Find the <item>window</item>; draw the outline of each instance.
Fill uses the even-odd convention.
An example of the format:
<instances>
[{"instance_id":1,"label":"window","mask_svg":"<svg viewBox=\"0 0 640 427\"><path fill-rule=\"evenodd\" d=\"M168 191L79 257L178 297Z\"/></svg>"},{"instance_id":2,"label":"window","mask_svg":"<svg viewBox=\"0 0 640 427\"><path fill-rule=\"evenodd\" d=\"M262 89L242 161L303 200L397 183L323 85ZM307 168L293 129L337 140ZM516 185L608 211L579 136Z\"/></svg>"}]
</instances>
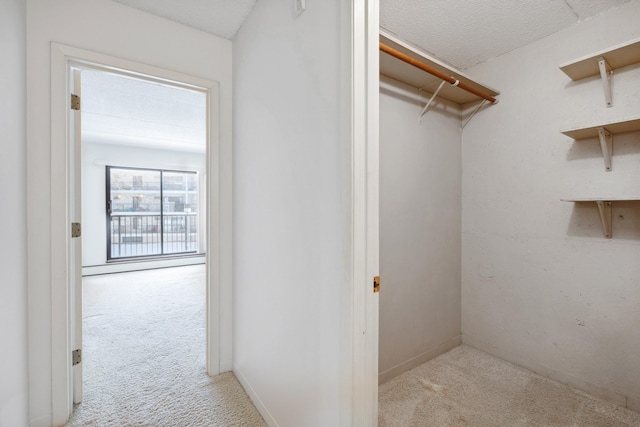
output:
<instances>
[{"instance_id":1,"label":"window","mask_svg":"<svg viewBox=\"0 0 640 427\"><path fill-rule=\"evenodd\" d=\"M198 173L188 171L172 171L157 169L139 169L111 166L106 166L107 254L108 261L130 258L147 257L159 257L180 254L198 253Z\"/></svg>"}]
</instances>

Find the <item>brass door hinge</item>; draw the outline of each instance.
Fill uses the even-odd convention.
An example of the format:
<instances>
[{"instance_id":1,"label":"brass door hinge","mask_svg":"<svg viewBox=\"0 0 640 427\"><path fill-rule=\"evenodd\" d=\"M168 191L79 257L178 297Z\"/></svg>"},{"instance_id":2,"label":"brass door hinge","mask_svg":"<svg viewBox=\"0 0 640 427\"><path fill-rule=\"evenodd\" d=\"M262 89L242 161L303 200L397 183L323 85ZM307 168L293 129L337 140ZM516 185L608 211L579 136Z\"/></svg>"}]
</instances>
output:
<instances>
[{"instance_id":1,"label":"brass door hinge","mask_svg":"<svg viewBox=\"0 0 640 427\"><path fill-rule=\"evenodd\" d=\"M80 110L80 98L78 95L72 94L71 95L71 109L74 110Z\"/></svg>"},{"instance_id":2,"label":"brass door hinge","mask_svg":"<svg viewBox=\"0 0 640 427\"><path fill-rule=\"evenodd\" d=\"M72 366L74 366L82 362L82 353L81 349L77 349L72 351Z\"/></svg>"},{"instance_id":3,"label":"brass door hinge","mask_svg":"<svg viewBox=\"0 0 640 427\"><path fill-rule=\"evenodd\" d=\"M76 222L73 222L71 225L71 236L72 238L76 238L81 237L81 224Z\"/></svg>"},{"instance_id":4,"label":"brass door hinge","mask_svg":"<svg viewBox=\"0 0 640 427\"><path fill-rule=\"evenodd\" d=\"M380 290L380 278L379 276L375 276L373 280L373 289L374 293L378 293Z\"/></svg>"}]
</instances>

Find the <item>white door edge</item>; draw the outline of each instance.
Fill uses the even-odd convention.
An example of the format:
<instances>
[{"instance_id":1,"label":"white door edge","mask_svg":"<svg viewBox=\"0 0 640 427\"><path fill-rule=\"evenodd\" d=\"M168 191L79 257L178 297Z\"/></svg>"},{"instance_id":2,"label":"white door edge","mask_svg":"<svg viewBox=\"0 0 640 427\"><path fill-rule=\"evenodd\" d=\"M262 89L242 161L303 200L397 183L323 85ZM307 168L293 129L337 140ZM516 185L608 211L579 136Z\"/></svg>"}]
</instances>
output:
<instances>
[{"instance_id":1,"label":"white door edge","mask_svg":"<svg viewBox=\"0 0 640 427\"><path fill-rule=\"evenodd\" d=\"M351 13L352 25L351 115L352 137L352 212L353 216L352 231L352 292L351 343L352 409L349 426L376 426L378 419L378 294L373 292L373 278L379 275L379 154L378 120L379 100L379 0L354 0Z\"/></svg>"},{"instance_id":2,"label":"white door edge","mask_svg":"<svg viewBox=\"0 0 640 427\"><path fill-rule=\"evenodd\" d=\"M72 320L71 330L72 351L80 350L80 361L72 365L73 388L73 403L81 403L83 394L82 381L83 364L81 360L82 342L82 235L76 238L72 238L70 249L70 278L72 304L70 305ZM81 205L82 183L82 175L81 116L80 111L69 111L70 126L68 135L69 139L70 180L69 184L70 194L69 210L72 222L82 223L82 209ZM81 97L81 70L77 69L69 69L70 87L74 95Z\"/></svg>"}]
</instances>

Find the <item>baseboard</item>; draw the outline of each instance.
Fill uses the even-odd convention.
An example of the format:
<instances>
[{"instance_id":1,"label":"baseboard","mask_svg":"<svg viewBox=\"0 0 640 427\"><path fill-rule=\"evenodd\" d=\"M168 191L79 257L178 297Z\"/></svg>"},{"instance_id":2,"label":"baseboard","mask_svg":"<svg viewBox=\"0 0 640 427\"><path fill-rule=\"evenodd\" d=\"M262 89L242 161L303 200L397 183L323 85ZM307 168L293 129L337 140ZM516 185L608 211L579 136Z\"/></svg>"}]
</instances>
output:
<instances>
[{"instance_id":1,"label":"baseboard","mask_svg":"<svg viewBox=\"0 0 640 427\"><path fill-rule=\"evenodd\" d=\"M605 400L625 408L640 412L640 398L629 396L624 394L590 382L570 374L553 368L544 364L535 362L519 355L472 338L464 334L462 343L518 366L532 371L542 376L558 382L586 393L598 398Z\"/></svg>"},{"instance_id":2,"label":"baseboard","mask_svg":"<svg viewBox=\"0 0 640 427\"><path fill-rule=\"evenodd\" d=\"M50 427L54 425L51 416L43 416L32 420L30 420L30 427ZM60 426L66 425L64 424L60 424Z\"/></svg>"},{"instance_id":3,"label":"baseboard","mask_svg":"<svg viewBox=\"0 0 640 427\"><path fill-rule=\"evenodd\" d=\"M378 374L378 383L381 384L392 379L399 375L416 367L440 355L445 353L458 346L462 343L462 338L460 335L439 345L435 348L421 354Z\"/></svg>"},{"instance_id":4,"label":"baseboard","mask_svg":"<svg viewBox=\"0 0 640 427\"><path fill-rule=\"evenodd\" d=\"M106 274L125 272L146 270L190 265L203 264L207 261L204 255L198 256L194 256L170 258L158 260L141 260L129 262L120 262L109 264L90 266L86 266L82 268L82 276L88 276Z\"/></svg>"},{"instance_id":5,"label":"baseboard","mask_svg":"<svg viewBox=\"0 0 640 427\"><path fill-rule=\"evenodd\" d=\"M638 398L627 396L627 403L626 407L629 409L640 413L640 398Z\"/></svg>"},{"instance_id":6,"label":"baseboard","mask_svg":"<svg viewBox=\"0 0 640 427\"><path fill-rule=\"evenodd\" d=\"M275 420L266 407L249 382L237 365L233 364L233 372L236 377L253 403L256 408L266 422L268 426L273 427L279 427L278 423Z\"/></svg>"}]
</instances>

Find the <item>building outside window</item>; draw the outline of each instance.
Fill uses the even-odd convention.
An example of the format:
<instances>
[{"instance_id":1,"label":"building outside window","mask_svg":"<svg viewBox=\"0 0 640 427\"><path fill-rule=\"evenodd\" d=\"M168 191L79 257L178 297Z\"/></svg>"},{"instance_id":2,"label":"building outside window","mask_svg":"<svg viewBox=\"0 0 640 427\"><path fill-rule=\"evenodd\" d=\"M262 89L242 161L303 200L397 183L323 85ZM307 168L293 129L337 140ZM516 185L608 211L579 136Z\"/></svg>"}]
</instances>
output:
<instances>
[{"instance_id":1,"label":"building outside window","mask_svg":"<svg viewBox=\"0 0 640 427\"><path fill-rule=\"evenodd\" d=\"M107 260L112 261L131 258L173 256L179 254L198 253L198 173L191 171L177 171L157 169L148 169L106 166Z\"/></svg>"}]
</instances>

